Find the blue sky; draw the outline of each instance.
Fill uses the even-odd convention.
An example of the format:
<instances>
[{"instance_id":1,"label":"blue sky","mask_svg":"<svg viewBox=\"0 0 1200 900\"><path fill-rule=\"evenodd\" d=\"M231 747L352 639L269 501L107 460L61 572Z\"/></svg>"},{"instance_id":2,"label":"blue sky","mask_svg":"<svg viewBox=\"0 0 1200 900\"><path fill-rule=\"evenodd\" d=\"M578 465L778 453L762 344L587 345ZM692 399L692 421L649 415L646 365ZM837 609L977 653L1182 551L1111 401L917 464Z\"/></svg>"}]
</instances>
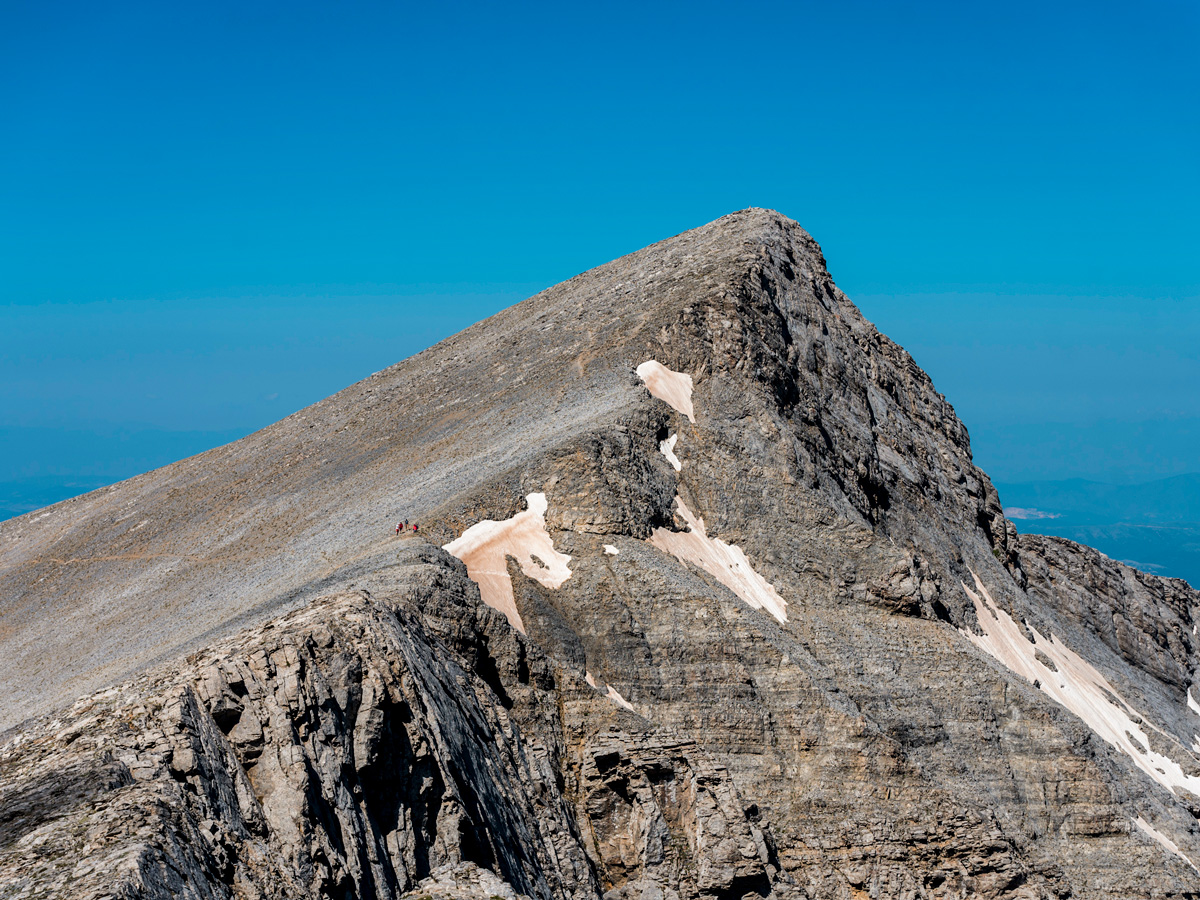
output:
<instances>
[{"instance_id":1,"label":"blue sky","mask_svg":"<svg viewBox=\"0 0 1200 900\"><path fill-rule=\"evenodd\" d=\"M798 220L823 244L835 280L883 330L911 350L970 427L978 462L998 480L1085 477L1128 482L1200 470L1200 66L1200 9L1194 2L964 4L960 3L612 4L49 3L4 5L0 54L0 479L114 480L255 430L542 288L624 253L747 205L774 207Z\"/></svg>"}]
</instances>

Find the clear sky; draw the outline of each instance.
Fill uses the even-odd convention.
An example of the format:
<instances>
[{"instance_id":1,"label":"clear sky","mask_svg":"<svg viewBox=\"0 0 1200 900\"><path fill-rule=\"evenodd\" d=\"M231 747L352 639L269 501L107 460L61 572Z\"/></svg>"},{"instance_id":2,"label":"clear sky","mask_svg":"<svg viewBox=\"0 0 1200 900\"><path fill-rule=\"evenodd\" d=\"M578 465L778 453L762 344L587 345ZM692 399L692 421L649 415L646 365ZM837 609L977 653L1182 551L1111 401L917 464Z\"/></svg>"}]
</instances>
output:
<instances>
[{"instance_id":1,"label":"clear sky","mask_svg":"<svg viewBox=\"0 0 1200 900\"><path fill-rule=\"evenodd\" d=\"M757 4L61 3L4 4L0 63L0 480L124 477L262 427L533 292L641 246L747 206L770 206L800 221L823 245L835 280L884 331L906 346L957 408L973 434L977 460L999 481L1075 476L1129 481L1200 470L1200 7L1195 3L761 3Z\"/></svg>"}]
</instances>

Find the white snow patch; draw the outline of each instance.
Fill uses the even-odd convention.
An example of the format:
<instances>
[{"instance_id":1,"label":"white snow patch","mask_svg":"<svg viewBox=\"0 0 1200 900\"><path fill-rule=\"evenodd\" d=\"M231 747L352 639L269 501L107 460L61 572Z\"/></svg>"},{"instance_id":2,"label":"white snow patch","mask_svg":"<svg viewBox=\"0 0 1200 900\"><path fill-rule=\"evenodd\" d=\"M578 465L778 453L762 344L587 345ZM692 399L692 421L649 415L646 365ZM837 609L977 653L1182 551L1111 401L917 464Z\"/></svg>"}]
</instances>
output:
<instances>
[{"instance_id":1,"label":"white snow patch","mask_svg":"<svg viewBox=\"0 0 1200 900\"><path fill-rule=\"evenodd\" d=\"M1200 874L1200 871L1190 858L1184 854L1176 844L1164 835L1155 829L1140 816L1133 820L1137 828L1168 851L1182 859L1190 866Z\"/></svg>"},{"instance_id":2,"label":"white snow patch","mask_svg":"<svg viewBox=\"0 0 1200 900\"><path fill-rule=\"evenodd\" d=\"M609 684L606 696L610 701L632 712L637 713L636 709L618 692Z\"/></svg>"},{"instance_id":3,"label":"white snow patch","mask_svg":"<svg viewBox=\"0 0 1200 900\"><path fill-rule=\"evenodd\" d=\"M571 571L567 565L571 557L556 551L546 530L544 516L549 504L544 493L532 493L527 496L527 509L504 521L483 520L468 528L460 537L442 548L466 563L469 577L479 585L483 602L505 614L512 626L524 633L523 623L517 610L511 580L507 570L506 556L516 558L524 574L549 588L557 588L570 577Z\"/></svg>"},{"instance_id":4,"label":"white snow patch","mask_svg":"<svg viewBox=\"0 0 1200 900\"><path fill-rule=\"evenodd\" d=\"M618 692L611 685L605 684L606 690L605 697L612 702L632 712L637 713L637 710ZM585 679L586 683L597 690L600 690L593 676L589 671L585 671Z\"/></svg>"},{"instance_id":5,"label":"white snow patch","mask_svg":"<svg viewBox=\"0 0 1200 900\"><path fill-rule=\"evenodd\" d=\"M681 471L682 466L680 461L673 452L678 438L677 433L669 436L666 440L660 442L659 447L661 453L669 461L676 471Z\"/></svg>"},{"instance_id":6,"label":"white snow patch","mask_svg":"<svg viewBox=\"0 0 1200 900\"><path fill-rule=\"evenodd\" d=\"M972 572L978 593L962 584L974 604L979 624L986 632L982 637L965 630L960 630L972 643L1030 682L1037 682L1042 691L1079 717L1110 745L1126 753L1144 773L1173 792L1179 787L1200 795L1200 777L1186 775L1180 765L1168 757L1153 751L1143 727L1151 727L1118 693L1098 670L1052 635L1047 638L1031 627L1036 643L1031 643L1017 623L1003 610L998 607L976 574ZM1054 672L1035 657L1039 650L1058 669Z\"/></svg>"},{"instance_id":7,"label":"white snow patch","mask_svg":"<svg viewBox=\"0 0 1200 900\"><path fill-rule=\"evenodd\" d=\"M606 555L614 556L618 555L620 551L614 545L608 544L603 544L603 550Z\"/></svg>"},{"instance_id":8,"label":"white snow patch","mask_svg":"<svg viewBox=\"0 0 1200 900\"><path fill-rule=\"evenodd\" d=\"M640 364L635 371L643 381L651 395L662 400L687 417L691 422L695 422L692 400L692 380L690 375L674 371L654 360L650 360Z\"/></svg>"},{"instance_id":9,"label":"white snow patch","mask_svg":"<svg viewBox=\"0 0 1200 900\"><path fill-rule=\"evenodd\" d=\"M786 603L769 583L754 570L741 548L707 536L703 519L695 516L678 495L675 500L680 514L689 527L686 532L677 532L662 528L655 528L649 540L655 547L702 568L731 590L751 608L764 609L781 622L786 622Z\"/></svg>"},{"instance_id":10,"label":"white snow patch","mask_svg":"<svg viewBox=\"0 0 1200 900\"><path fill-rule=\"evenodd\" d=\"M1192 698L1190 686L1187 692L1187 701L1189 709L1198 714L1200 714L1200 705Z\"/></svg>"}]
</instances>

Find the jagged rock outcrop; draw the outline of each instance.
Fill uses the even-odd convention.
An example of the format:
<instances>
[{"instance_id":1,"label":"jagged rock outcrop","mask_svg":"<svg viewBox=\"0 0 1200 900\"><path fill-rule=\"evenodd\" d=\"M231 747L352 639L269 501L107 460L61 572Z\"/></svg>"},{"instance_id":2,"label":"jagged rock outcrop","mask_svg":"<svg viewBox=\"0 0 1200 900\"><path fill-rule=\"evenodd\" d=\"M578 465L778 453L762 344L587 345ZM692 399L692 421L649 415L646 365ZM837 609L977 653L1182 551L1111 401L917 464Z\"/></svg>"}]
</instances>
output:
<instances>
[{"instance_id":1,"label":"jagged rock outcrop","mask_svg":"<svg viewBox=\"0 0 1200 900\"><path fill-rule=\"evenodd\" d=\"M818 246L794 221L749 209L576 277L239 443L0 526L0 667L9 690L0 714L0 745L0 896L415 897L647 900L894 897L1200 897L1200 718L1195 631L1200 596L1185 585L1141 574L1068 542L1016 535L987 476L973 465L966 429L910 356L871 326L831 281ZM397 513L420 522L419 534L393 535Z\"/></svg>"},{"instance_id":2,"label":"jagged rock outcrop","mask_svg":"<svg viewBox=\"0 0 1200 900\"><path fill-rule=\"evenodd\" d=\"M1127 663L1142 670L1164 684L1185 691L1193 686L1196 646L1196 594L1184 581L1151 575L1105 557L1100 552L1065 539L1022 534L1017 548L1030 573L1029 594L1072 620L1079 627L1095 634Z\"/></svg>"},{"instance_id":3,"label":"jagged rock outcrop","mask_svg":"<svg viewBox=\"0 0 1200 900\"><path fill-rule=\"evenodd\" d=\"M445 888L446 875L474 865L525 898L596 897L605 883L627 883L652 874L682 897L742 895L735 885L769 885L762 833L748 820L727 773L692 742L664 742L634 716L622 715L595 689L551 664L481 603L458 562L442 553L415 551L395 566L397 599L374 598L365 591L332 595L257 630L125 685L84 699L57 717L29 724L0 757L0 871L7 875L6 895L229 897L357 896L386 897ZM503 630L520 669L500 675L502 663L488 653L492 634ZM454 622L439 638L425 629L416 608L425 609L433 624ZM619 722L634 719L632 735Z\"/></svg>"}]
</instances>

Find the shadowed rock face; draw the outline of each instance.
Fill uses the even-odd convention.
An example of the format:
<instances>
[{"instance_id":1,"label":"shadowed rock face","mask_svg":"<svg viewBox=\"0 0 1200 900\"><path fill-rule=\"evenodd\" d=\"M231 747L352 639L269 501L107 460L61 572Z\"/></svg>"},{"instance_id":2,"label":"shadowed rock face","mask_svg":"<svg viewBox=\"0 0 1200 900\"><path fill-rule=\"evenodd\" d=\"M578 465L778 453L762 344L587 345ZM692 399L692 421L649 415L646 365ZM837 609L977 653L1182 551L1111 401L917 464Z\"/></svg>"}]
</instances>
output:
<instances>
[{"instance_id":1,"label":"shadowed rock face","mask_svg":"<svg viewBox=\"0 0 1200 900\"><path fill-rule=\"evenodd\" d=\"M878 333L831 281L816 243L795 223L767 210L745 210L574 278L240 442L0 526L0 728L0 895L262 897L662 898L1163 897L1200 896L1200 799L1182 786L1200 774L1200 703L1195 703L1197 594L1182 583L1142 574L1067 541L1015 535L954 411L906 352ZM537 552L507 561L516 616L488 608L461 562L443 550L479 521L507 522L544 494ZM1110 744L1106 702L1139 732ZM1000 633L1029 637L1030 652L997 651ZM1055 700L1078 688L1095 700L1072 711ZM392 534L396 517L420 522L419 536Z\"/></svg>"}]
</instances>

